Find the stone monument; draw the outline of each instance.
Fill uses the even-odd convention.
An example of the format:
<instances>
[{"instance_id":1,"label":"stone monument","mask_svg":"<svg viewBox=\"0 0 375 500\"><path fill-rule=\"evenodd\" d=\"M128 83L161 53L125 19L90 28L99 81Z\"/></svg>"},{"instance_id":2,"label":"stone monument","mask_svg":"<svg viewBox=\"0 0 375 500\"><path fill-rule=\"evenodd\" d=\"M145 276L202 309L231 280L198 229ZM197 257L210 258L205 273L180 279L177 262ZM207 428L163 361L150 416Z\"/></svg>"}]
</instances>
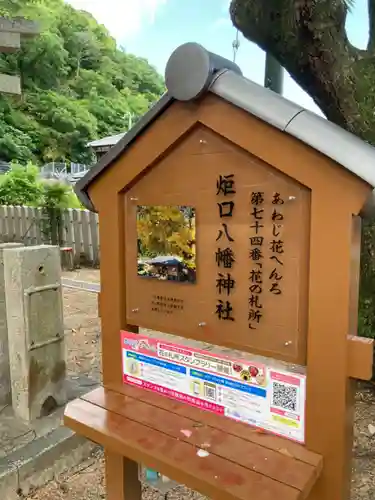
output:
<instances>
[{"instance_id":1,"label":"stone monument","mask_svg":"<svg viewBox=\"0 0 375 500\"><path fill-rule=\"evenodd\" d=\"M55 246L43 245L39 246L16 248L4 252L5 292L7 312L10 368L13 408L16 416L28 421L48 414L57 406L64 404L66 399L65 386L65 353L60 260L59 248Z\"/></svg>"},{"instance_id":2,"label":"stone monument","mask_svg":"<svg viewBox=\"0 0 375 500\"><path fill-rule=\"evenodd\" d=\"M6 249L21 247L23 245L19 243L1 243L0 246L0 408L4 405L10 404L11 400L11 387L9 363L8 334L6 312L5 287L4 278L4 263L3 254Z\"/></svg>"}]
</instances>

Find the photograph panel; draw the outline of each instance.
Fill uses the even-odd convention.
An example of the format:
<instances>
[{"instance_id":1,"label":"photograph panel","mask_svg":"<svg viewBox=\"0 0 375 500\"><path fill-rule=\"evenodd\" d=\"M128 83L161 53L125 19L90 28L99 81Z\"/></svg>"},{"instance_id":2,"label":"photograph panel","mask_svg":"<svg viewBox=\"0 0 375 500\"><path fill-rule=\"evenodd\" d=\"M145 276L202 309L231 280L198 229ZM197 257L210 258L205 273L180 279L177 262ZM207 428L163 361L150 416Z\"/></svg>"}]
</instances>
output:
<instances>
[{"instance_id":1,"label":"photograph panel","mask_svg":"<svg viewBox=\"0 0 375 500\"><path fill-rule=\"evenodd\" d=\"M196 283L196 213L194 207L173 205L174 206L138 205L137 211L138 275L144 278L148 278L167 281Z\"/></svg>"}]
</instances>

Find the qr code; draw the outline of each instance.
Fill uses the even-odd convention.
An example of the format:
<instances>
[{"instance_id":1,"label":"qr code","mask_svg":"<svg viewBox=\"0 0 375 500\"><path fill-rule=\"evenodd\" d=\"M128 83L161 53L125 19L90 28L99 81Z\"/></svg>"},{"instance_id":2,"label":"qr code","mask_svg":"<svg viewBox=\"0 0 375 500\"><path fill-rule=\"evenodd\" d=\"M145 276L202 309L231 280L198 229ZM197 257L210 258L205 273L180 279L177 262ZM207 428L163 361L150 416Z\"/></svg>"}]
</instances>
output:
<instances>
[{"instance_id":1,"label":"qr code","mask_svg":"<svg viewBox=\"0 0 375 500\"><path fill-rule=\"evenodd\" d=\"M272 405L281 408L285 410L296 412L297 410L297 399L298 391L297 387L292 386L278 383L274 381L273 386Z\"/></svg>"},{"instance_id":2,"label":"qr code","mask_svg":"<svg viewBox=\"0 0 375 500\"><path fill-rule=\"evenodd\" d=\"M205 396L206 398L211 400L216 401L216 386L214 385L209 384L205 384L204 387Z\"/></svg>"}]
</instances>

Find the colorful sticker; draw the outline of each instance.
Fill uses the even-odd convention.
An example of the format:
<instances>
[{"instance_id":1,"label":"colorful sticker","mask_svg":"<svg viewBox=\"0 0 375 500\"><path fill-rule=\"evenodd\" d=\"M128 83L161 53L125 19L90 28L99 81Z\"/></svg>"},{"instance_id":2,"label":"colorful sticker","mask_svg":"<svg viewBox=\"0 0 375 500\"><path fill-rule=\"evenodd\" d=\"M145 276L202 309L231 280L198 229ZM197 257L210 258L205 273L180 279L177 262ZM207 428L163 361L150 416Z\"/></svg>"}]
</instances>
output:
<instances>
[{"instance_id":1,"label":"colorful sticker","mask_svg":"<svg viewBox=\"0 0 375 500\"><path fill-rule=\"evenodd\" d=\"M121 332L124 383L146 389L202 409L240 421L281 436L303 443L304 439L305 387L306 377L302 375L278 370L259 363L242 360L236 360L226 356L219 355L153 338L128 332Z\"/></svg>"}]
</instances>

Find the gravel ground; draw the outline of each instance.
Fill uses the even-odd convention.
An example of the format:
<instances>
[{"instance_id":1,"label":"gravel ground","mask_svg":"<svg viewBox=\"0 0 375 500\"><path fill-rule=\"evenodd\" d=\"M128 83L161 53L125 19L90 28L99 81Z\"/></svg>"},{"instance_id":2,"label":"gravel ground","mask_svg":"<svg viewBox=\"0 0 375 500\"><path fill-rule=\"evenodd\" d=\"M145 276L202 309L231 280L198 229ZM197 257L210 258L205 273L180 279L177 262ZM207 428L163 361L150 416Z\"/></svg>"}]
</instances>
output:
<instances>
[{"instance_id":1,"label":"gravel ground","mask_svg":"<svg viewBox=\"0 0 375 500\"><path fill-rule=\"evenodd\" d=\"M106 498L105 490L104 467L104 461L102 452L97 452L94 456L69 471L65 474L59 477L27 498L29 500L100 500ZM142 496L143 500L204 500L205 497L183 486L179 486L168 492L166 496L160 494L153 489L146 486L144 487Z\"/></svg>"},{"instance_id":2,"label":"gravel ground","mask_svg":"<svg viewBox=\"0 0 375 500\"><path fill-rule=\"evenodd\" d=\"M97 298L95 294L71 290L64 290L64 307L67 342L67 354L68 370L70 374L86 374L97 380L101 379L101 365L100 322L97 317ZM375 500L375 386L362 384L359 388L357 394L354 433L352 492L351 500ZM93 456L27 497L27 500L96 500L105 499L104 463L102 452L100 451ZM167 500L205 500L200 494L181 486L168 493ZM99 282L99 271L87 270L82 270L74 273L65 273L68 278L86 281ZM143 488L143 500L157 500L164 497L150 488Z\"/></svg>"}]
</instances>

